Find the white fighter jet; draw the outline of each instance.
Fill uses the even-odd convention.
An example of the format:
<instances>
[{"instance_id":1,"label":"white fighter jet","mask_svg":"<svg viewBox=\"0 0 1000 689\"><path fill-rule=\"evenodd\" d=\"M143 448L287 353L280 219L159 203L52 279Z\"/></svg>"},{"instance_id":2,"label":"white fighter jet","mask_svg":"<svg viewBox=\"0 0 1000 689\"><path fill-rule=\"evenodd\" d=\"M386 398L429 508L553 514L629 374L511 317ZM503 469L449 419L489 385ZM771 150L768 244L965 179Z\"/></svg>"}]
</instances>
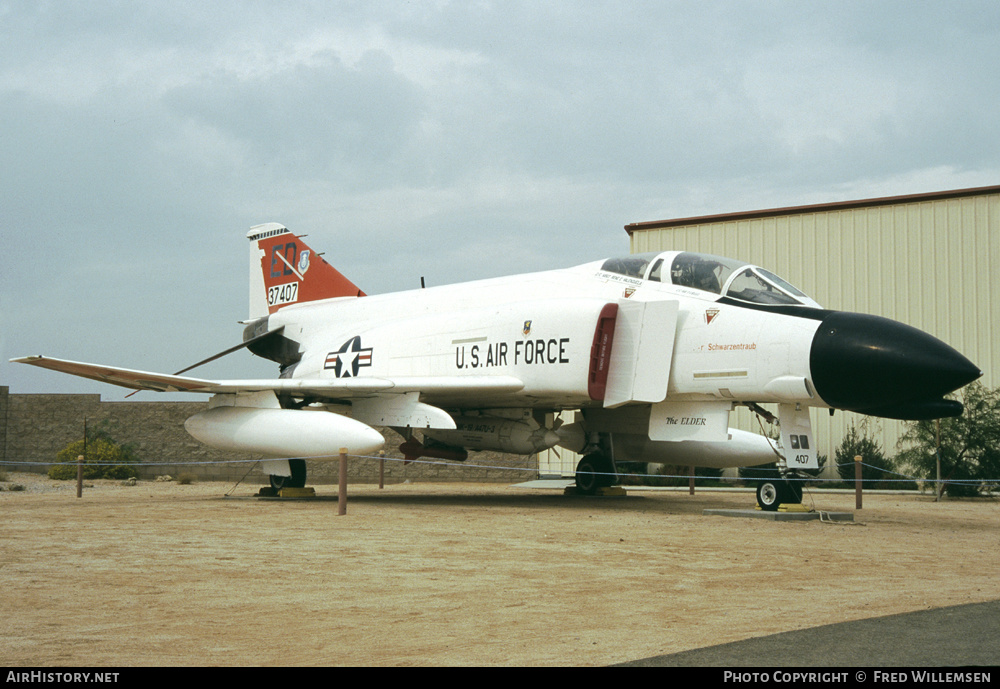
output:
<instances>
[{"instance_id":1,"label":"white fighter jet","mask_svg":"<svg viewBox=\"0 0 1000 689\"><path fill-rule=\"evenodd\" d=\"M185 427L197 439L215 448L260 453L274 487L305 485L305 458L334 459L341 448L359 456L377 451L386 441L374 426L390 427L402 434L404 455L465 459L467 449L532 454L558 445L583 454L576 470L577 489L587 494L614 483L619 463L659 462L677 465L735 467L777 462L784 478L759 482L757 499L764 510L801 501L800 472L819 468L808 410L817 406L897 419L936 418L961 414L962 405L943 396L978 378L982 371L957 351L922 331L882 317L826 310L780 277L742 261L703 254L673 251L625 256L563 269L369 297L284 226L272 222L250 229L250 314L240 347L279 364L278 379L210 380L31 356L13 360L135 389L210 393L209 408L189 418ZM781 442L729 427L729 414L740 404L769 416L759 404L776 404ZM578 421L560 425L560 412L576 410Z\"/></svg>"}]
</instances>

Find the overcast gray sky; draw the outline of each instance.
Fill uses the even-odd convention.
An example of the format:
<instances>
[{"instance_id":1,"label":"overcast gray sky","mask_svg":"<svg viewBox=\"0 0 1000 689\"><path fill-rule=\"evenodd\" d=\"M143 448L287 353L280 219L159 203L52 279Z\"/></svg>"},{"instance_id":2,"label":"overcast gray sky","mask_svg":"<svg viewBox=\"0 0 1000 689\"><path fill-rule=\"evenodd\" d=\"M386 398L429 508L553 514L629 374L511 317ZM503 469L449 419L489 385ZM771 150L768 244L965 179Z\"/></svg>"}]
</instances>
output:
<instances>
[{"instance_id":1,"label":"overcast gray sky","mask_svg":"<svg viewBox=\"0 0 1000 689\"><path fill-rule=\"evenodd\" d=\"M937 3L916 1L532 2L0 2L0 229L5 247L0 294L0 383L15 392L101 392L106 400L123 399L125 390L8 362L7 358L35 353L170 373L239 341L247 307L247 229L258 222L282 221L370 294L438 284L565 266L627 252L626 223L683 216L1000 184L1000 4L995 0ZM191 373L208 377L276 376L274 365L241 353Z\"/></svg>"}]
</instances>

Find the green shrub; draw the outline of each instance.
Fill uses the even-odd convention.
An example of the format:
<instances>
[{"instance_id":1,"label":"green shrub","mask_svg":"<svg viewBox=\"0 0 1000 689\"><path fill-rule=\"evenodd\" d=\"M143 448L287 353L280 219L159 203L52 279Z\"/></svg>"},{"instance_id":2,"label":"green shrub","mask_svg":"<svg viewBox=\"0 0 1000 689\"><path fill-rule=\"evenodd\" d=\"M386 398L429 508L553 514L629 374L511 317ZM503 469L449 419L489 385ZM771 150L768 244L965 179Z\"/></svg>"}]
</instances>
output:
<instances>
[{"instance_id":1,"label":"green shrub","mask_svg":"<svg viewBox=\"0 0 1000 689\"><path fill-rule=\"evenodd\" d=\"M872 437L875 431L871 426L874 422L869 418L865 418L857 425L851 425L835 452L835 458L838 472L843 481L853 486L855 475L854 458L860 455L862 459L862 484L864 489L899 489L916 490L916 483L902 476L897 470L898 462L886 456L879 442Z\"/></svg>"},{"instance_id":2,"label":"green shrub","mask_svg":"<svg viewBox=\"0 0 1000 689\"><path fill-rule=\"evenodd\" d=\"M973 496L987 490L996 490L1000 475L1000 389L989 390L977 381L962 390L962 400L964 407L962 415L945 419L910 422L898 445L905 448L896 456L917 475L929 480L936 479L938 435L940 439L941 474L946 493L951 497Z\"/></svg>"},{"instance_id":3,"label":"green shrub","mask_svg":"<svg viewBox=\"0 0 1000 689\"><path fill-rule=\"evenodd\" d=\"M94 437L85 441L82 439L71 443L57 454L57 460L60 464L53 465L48 472L48 476L53 479L66 480L75 479L77 475L77 456L85 454L83 473L84 479L123 479L137 476L135 469L130 465L137 461L130 447L119 445L107 437Z\"/></svg>"}]
</instances>

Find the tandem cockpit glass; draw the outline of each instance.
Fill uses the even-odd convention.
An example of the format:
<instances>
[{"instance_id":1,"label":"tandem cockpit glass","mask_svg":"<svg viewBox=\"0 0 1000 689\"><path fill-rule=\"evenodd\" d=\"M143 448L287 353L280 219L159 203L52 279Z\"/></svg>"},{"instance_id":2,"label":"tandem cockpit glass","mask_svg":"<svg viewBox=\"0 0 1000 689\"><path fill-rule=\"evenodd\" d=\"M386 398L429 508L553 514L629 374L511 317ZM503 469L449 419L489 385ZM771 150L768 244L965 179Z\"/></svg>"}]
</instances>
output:
<instances>
[{"instance_id":1,"label":"tandem cockpit glass","mask_svg":"<svg viewBox=\"0 0 1000 689\"><path fill-rule=\"evenodd\" d=\"M711 255L691 252L660 252L637 254L621 258L608 259L602 266L603 271L654 282L660 282L703 291L745 302L772 305L790 305L818 307L817 303L786 281L771 272L743 261Z\"/></svg>"}]
</instances>

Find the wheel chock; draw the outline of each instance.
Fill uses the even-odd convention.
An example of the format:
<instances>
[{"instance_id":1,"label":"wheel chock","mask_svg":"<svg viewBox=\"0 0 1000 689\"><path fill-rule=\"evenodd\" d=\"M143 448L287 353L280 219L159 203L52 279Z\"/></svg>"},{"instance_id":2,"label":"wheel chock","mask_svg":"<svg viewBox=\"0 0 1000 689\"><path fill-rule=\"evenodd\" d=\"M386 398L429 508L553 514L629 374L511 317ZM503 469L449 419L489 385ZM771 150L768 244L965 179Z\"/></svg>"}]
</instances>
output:
<instances>
[{"instance_id":1,"label":"wheel chock","mask_svg":"<svg viewBox=\"0 0 1000 689\"><path fill-rule=\"evenodd\" d=\"M291 487L285 487L278 491L278 496L282 498L304 498L315 497L315 492L314 488L310 487L297 488Z\"/></svg>"},{"instance_id":2,"label":"wheel chock","mask_svg":"<svg viewBox=\"0 0 1000 689\"><path fill-rule=\"evenodd\" d=\"M592 497L627 497L625 489L619 486L597 488ZM586 495L579 491L575 485L568 486L564 490L564 495L571 496L581 496Z\"/></svg>"}]
</instances>

